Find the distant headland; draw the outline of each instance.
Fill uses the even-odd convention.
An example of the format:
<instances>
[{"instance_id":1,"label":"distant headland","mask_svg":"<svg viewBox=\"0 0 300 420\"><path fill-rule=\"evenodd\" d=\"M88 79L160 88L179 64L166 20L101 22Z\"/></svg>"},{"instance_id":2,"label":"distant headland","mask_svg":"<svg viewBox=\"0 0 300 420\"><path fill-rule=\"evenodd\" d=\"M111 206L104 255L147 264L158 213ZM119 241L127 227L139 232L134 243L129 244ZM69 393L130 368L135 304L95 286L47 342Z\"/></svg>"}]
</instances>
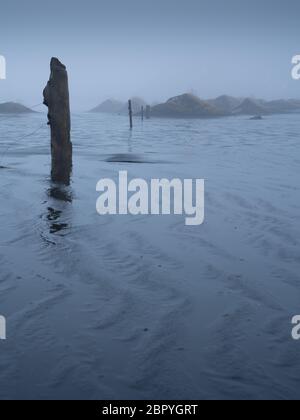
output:
<instances>
[{"instance_id":1,"label":"distant headland","mask_svg":"<svg viewBox=\"0 0 300 420\"><path fill-rule=\"evenodd\" d=\"M108 99L98 106L89 111L95 113L105 113L112 114L127 115L128 113L128 103L112 99ZM141 98L137 97L133 97L132 99L131 97L132 106L132 110L134 114L138 114L143 106L146 107L147 103Z\"/></svg>"},{"instance_id":2,"label":"distant headland","mask_svg":"<svg viewBox=\"0 0 300 420\"><path fill-rule=\"evenodd\" d=\"M165 103L158 104L151 107L151 117L164 118L215 118L225 116L245 115L252 116L263 116L267 115L300 112L300 100L295 99L267 101L262 99L244 98L238 98L226 95L220 96L214 99L201 99L195 95L188 93L168 99ZM120 101L109 99L90 111L94 113L124 114L128 114L128 104ZM141 107L146 106L146 102L142 99L132 98L134 115L140 115Z\"/></svg>"},{"instance_id":3,"label":"distant headland","mask_svg":"<svg viewBox=\"0 0 300 420\"><path fill-rule=\"evenodd\" d=\"M223 95L213 99L202 99L195 95L186 92L185 94L173 97L163 103L155 104L150 107L150 116L154 118L194 118L198 119L205 118L215 118L229 116L265 116L275 114L283 114L300 112L300 100L294 99L283 99L268 101L261 99L232 97L234 96ZM89 111L91 113L100 113L116 115L128 115L128 103L113 99L109 99ZM15 115L36 113L31 109L18 103L12 102L0 103L0 114L10 114ZM146 101L138 97L131 98L133 115L140 116L142 108L145 110L148 105Z\"/></svg>"},{"instance_id":4,"label":"distant headland","mask_svg":"<svg viewBox=\"0 0 300 420\"><path fill-rule=\"evenodd\" d=\"M0 114L29 114L34 113L36 112L27 107L18 103L12 102L7 102L5 103L0 104Z\"/></svg>"}]
</instances>

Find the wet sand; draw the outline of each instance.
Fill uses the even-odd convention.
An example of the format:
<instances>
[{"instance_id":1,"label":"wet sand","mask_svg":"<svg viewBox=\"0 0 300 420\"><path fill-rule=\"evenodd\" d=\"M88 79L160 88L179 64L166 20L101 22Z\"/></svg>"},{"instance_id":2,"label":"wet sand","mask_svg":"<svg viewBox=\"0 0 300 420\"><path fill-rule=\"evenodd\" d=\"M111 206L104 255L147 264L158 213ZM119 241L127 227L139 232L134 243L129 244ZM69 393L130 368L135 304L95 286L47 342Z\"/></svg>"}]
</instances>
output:
<instances>
[{"instance_id":1,"label":"wet sand","mask_svg":"<svg viewBox=\"0 0 300 420\"><path fill-rule=\"evenodd\" d=\"M73 116L74 168L71 187L54 186L50 181L49 136L47 126L25 141L17 141L24 133L32 131L43 123L44 115L0 119L0 153L10 146L0 165L6 167L0 170L1 207L0 212L0 313L7 317L7 340L0 343L0 397L28 399L219 399L299 399L300 345L291 339L291 318L300 312L299 201L299 116L273 116L258 123L241 118L201 121L182 121L154 120L136 123L131 135L126 118L84 114ZM206 216L204 226L185 227L184 216L99 216L96 212L96 182L103 177L117 178L119 170L127 170L130 178L204 178L206 182Z\"/></svg>"}]
</instances>

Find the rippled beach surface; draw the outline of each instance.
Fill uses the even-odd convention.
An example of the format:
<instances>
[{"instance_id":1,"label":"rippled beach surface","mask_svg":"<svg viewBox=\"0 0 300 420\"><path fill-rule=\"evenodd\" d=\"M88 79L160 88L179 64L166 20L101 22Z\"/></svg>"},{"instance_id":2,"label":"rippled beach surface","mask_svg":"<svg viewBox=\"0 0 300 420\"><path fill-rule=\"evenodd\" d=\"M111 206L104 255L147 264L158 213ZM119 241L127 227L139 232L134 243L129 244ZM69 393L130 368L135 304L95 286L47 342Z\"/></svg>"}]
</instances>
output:
<instances>
[{"instance_id":1,"label":"rippled beach surface","mask_svg":"<svg viewBox=\"0 0 300 420\"><path fill-rule=\"evenodd\" d=\"M72 140L74 145L74 165L71 185L64 187L50 182L49 130L44 113L27 116L0 116L0 314L7 317L7 341L0 341L0 399L243 399L299 399L300 343L291 339L291 318L300 313L300 240L299 149L300 115L270 116L261 121L251 121L246 117L205 120L136 120L131 134L126 117L89 114L73 114ZM99 216L96 212L96 185L100 178L117 178L119 170L127 170L129 178L205 178L205 223L201 226L185 226L184 216Z\"/></svg>"}]
</instances>

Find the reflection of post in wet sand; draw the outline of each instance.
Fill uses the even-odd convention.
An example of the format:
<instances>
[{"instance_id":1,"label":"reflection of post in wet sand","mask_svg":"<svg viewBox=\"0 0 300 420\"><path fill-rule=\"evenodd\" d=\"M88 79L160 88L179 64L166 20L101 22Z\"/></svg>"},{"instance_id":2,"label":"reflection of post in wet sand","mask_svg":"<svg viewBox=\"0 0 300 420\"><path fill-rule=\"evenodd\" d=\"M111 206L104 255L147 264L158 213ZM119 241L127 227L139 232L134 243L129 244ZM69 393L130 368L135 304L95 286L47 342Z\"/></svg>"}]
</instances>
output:
<instances>
[{"instance_id":1,"label":"reflection of post in wet sand","mask_svg":"<svg viewBox=\"0 0 300 420\"><path fill-rule=\"evenodd\" d=\"M128 138L128 152L130 155L133 151L132 146L132 142L133 134L131 130Z\"/></svg>"},{"instance_id":2,"label":"reflection of post in wet sand","mask_svg":"<svg viewBox=\"0 0 300 420\"><path fill-rule=\"evenodd\" d=\"M63 211L53 209L52 207L48 207L48 212L47 219L50 223L50 233L53 234L59 232L68 228L68 224L66 223L60 223L59 220L61 216L62 212Z\"/></svg>"},{"instance_id":3,"label":"reflection of post in wet sand","mask_svg":"<svg viewBox=\"0 0 300 420\"><path fill-rule=\"evenodd\" d=\"M49 223L49 230L50 234L53 234L67 230L69 226L68 220L66 216L67 210L68 205L71 204L73 199L72 194L72 190L69 185L57 184L52 183L48 191L48 195L51 200L51 204L47 208L47 214L46 218ZM53 207L59 207L59 209ZM59 204L59 206L55 205Z\"/></svg>"},{"instance_id":4,"label":"reflection of post in wet sand","mask_svg":"<svg viewBox=\"0 0 300 420\"><path fill-rule=\"evenodd\" d=\"M40 234L41 238L46 245L58 245L55 239L55 236L62 237L66 236L70 232L72 213L73 192L71 186L62 184L54 183L50 180L50 186L46 189L47 199L44 203L46 207L41 217L42 225L41 224Z\"/></svg>"},{"instance_id":5,"label":"reflection of post in wet sand","mask_svg":"<svg viewBox=\"0 0 300 420\"><path fill-rule=\"evenodd\" d=\"M56 200L67 203L72 203L73 199L73 196L71 187L67 184L51 184L51 186L49 190L48 191L48 196Z\"/></svg>"}]
</instances>

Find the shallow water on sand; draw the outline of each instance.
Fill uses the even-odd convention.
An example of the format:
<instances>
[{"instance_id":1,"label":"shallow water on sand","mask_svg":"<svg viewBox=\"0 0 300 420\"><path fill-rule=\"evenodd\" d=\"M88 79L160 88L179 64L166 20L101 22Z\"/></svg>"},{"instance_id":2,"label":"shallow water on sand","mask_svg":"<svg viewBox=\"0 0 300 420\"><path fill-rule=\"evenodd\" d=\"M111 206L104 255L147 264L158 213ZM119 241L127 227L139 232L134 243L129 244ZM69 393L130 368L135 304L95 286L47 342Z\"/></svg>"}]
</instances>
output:
<instances>
[{"instance_id":1,"label":"shallow water on sand","mask_svg":"<svg viewBox=\"0 0 300 420\"><path fill-rule=\"evenodd\" d=\"M291 318L300 313L299 198L299 146L300 115L273 116L261 121L250 121L245 117L202 121L136 120L133 132L129 132L127 118L88 114L73 115L74 167L71 186L63 188L50 182L49 135L44 114L16 117L0 116L0 168L0 257L0 314L7 316L7 341L0 341L0 398L158 399L243 398L299 398L300 343L291 339ZM103 177L117 178L118 170L128 170L129 178L204 178L206 182L206 216L204 226L186 228L183 216L134 216L101 217L96 214L96 182Z\"/></svg>"}]
</instances>

